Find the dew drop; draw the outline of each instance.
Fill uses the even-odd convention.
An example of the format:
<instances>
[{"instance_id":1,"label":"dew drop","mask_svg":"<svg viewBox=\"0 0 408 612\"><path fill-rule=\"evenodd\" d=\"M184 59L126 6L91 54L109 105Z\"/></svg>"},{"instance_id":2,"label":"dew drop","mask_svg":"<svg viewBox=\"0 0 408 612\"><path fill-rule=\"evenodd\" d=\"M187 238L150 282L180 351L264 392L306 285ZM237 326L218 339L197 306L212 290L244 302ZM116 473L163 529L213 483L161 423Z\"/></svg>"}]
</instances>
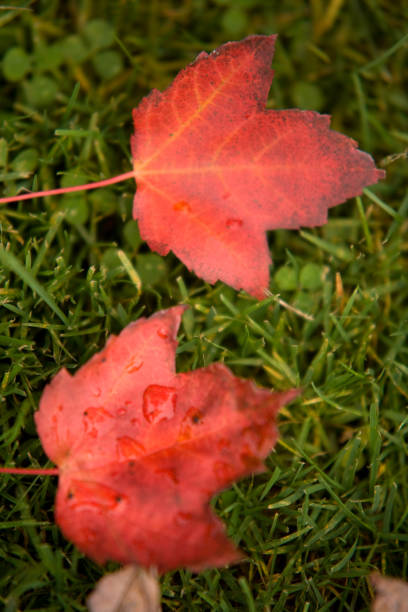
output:
<instances>
[{"instance_id":1,"label":"dew drop","mask_svg":"<svg viewBox=\"0 0 408 612\"><path fill-rule=\"evenodd\" d=\"M230 218L226 220L226 227L229 229L238 229L242 227L243 223L242 219Z\"/></svg>"},{"instance_id":2,"label":"dew drop","mask_svg":"<svg viewBox=\"0 0 408 612\"><path fill-rule=\"evenodd\" d=\"M116 451L119 458L123 458L131 460L139 457L145 453L145 447L141 443L134 439L128 436L122 436L117 439Z\"/></svg>"},{"instance_id":3,"label":"dew drop","mask_svg":"<svg viewBox=\"0 0 408 612\"><path fill-rule=\"evenodd\" d=\"M120 407L122 408L117 409L116 413L118 417L119 416L124 416L127 412L126 408Z\"/></svg>"},{"instance_id":4,"label":"dew drop","mask_svg":"<svg viewBox=\"0 0 408 612\"><path fill-rule=\"evenodd\" d=\"M180 201L174 204L173 205L173 209L174 211L185 212L191 212L191 206L185 201Z\"/></svg>"},{"instance_id":5,"label":"dew drop","mask_svg":"<svg viewBox=\"0 0 408 612\"><path fill-rule=\"evenodd\" d=\"M117 498L119 496L123 498L126 497L118 491L99 482L89 482L74 480L72 482L72 488L73 496L71 503L73 507L82 507L91 506L98 510L106 511L114 509L118 505Z\"/></svg>"},{"instance_id":6,"label":"dew drop","mask_svg":"<svg viewBox=\"0 0 408 612\"><path fill-rule=\"evenodd\" d=\"M160 338L165 339L169 338L168 337L168 334L166 330L164 329L159 329L157 332L157 334Z\"/></svg>"},{"instance_id":7,"label":"dew drop","mask_svg":"<svg viewBox=\"0 0 408 612\"><path fill-rule=\"evenodd\" d=\"M133 373L138 371L139 370L140 370L143 365L144 362L141 360L136 358L132 360L131 360L126 367L126 371L129 373Z\"/></svg>"},{"instance_id":8,"label":"dew drop","mask_svg":"<svg viewBox=\"0 0 408 612\"><path fill-rule=\"evenodd\" d=\"M143 413L146 420L150 423L155 424L165 419L169 419L173 417L176 405L177 397L175 388L158 385L149 385L145 390L143 396Z\"/></svg>"},{"instance_id":9,"label":"dew drop","mask_svg":"<svg viewBox=\"0 0 408 612\"><path fill-rule=\"evenodd\" d=\"M181 526L186 526L190 523L193 518L193 514L188 512L183 512L179 511L181 512L177 512L175 516L175 523Z\"/></svg>"},{"instance_id":10,"label":"dew drop","mask_svg":"<svg viewBox=\"0 0 408 612\"><path fill-rule=\"evenodd\" d=\"M82 415L92 423L99 423L109 418L113 418L111 413L102 407L91 407L86 408Z\"/></svg>"}]
</instances>

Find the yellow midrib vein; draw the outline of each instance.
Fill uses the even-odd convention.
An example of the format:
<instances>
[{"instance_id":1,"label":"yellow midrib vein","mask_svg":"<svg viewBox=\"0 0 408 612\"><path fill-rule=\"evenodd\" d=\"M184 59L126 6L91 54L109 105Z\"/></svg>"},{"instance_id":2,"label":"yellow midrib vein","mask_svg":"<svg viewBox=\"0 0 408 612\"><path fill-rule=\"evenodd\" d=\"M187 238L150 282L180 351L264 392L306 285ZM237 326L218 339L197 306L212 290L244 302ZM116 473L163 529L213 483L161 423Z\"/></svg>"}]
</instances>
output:
<instances>
[{"instance_id":1,"label":"yellow midrib vein","mask_svg":"<svg viewBox=\"0 0 408 612\"><path fill-rule=\"evenodd\" d=\"M154 153L138 167L136 175L146 166L147 166L157 157L187 129L192 123L205 109L208 106L212 103L215 97L221 93L224 88L232 79L238 71L243 69L243 65L241 65L234 70L233 69L226 79L222 78L220 84L202 104L198 106L197 110L190 116L188 120L181 124L179 127L159 148L155 149ZM136 135L137 133L137 127L136 129Z\"/></svg>"}]
</instances>

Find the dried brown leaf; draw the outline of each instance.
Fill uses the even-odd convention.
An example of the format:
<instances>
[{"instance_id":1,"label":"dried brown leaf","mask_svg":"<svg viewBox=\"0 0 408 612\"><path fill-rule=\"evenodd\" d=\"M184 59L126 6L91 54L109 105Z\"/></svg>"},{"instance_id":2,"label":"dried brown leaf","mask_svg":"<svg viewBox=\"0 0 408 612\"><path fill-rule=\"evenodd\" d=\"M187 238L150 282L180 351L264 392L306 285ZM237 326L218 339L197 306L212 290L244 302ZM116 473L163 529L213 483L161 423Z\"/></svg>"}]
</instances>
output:
<instances>
[{"instance_id":1,"label":"dried brown leaf","mask_svg":"<svg viewBox=\"0 0 408 612\"><path fill-rule=\"evenodd\" d=\"M160 590L157 575L157 571L153 569L144 569L134 564L129 564L116 572L106 575L97 583L96 587L87 600L87 604L89 612L161 612L160 599Z\"/></svg>"},{"instance_id":2,"label":"dried brown leaf","mask_svg":"<svg viewBox=\"0 0 408 612\"><path fill-rule=\"evenodd\" d=\"M376 597L372 606L372 612L408 612L408 583L402 580L383 576L377 573L375 573L370 576L371 582L375 589L376 593Z\"/></svg>"}]
</instances>

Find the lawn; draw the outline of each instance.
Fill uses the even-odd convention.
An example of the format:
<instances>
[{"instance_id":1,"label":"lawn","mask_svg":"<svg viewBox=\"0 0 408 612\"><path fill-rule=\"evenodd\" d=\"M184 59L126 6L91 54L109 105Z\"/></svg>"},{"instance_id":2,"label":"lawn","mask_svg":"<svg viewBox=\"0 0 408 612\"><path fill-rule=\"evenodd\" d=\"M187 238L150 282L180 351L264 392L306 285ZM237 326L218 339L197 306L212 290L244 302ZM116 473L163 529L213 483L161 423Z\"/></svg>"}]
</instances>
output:
<instances>
[{"instance_id":1,"label":"lawn","mask_svg":"<svg viewBox=\"0 0 408 612\"><path fill-rule=\"evenodd\" d=\"M198 53L251 34L279 34L273 66L275 74L267 108L304 108L332 115L332 127L357 140L387 173L386 179L329 212L329 222L321 228L298 231L277 230L268 234L274 264L271 269L270 296L261 302L220 282L212 287L193 275L172 253L164 258L148 250L131 215L134 185L131 181L96 191L0 205L0 465L51 468L37 436L33 418L44 387L62 366L73 372L103 346L107 337L138 318L179 303L189 304L180 329L176 370L182 372L223 361L236 374L269 389L303 388L302 395L279 413L280 440L267 460L267 472L239 482L213 499L214 509L226 524L229 535L248 557L239 564L196 574L180 569L161 578L164 611L369 611L373 594L368 577L372 571L408 579L408 238L407 150L408 144L408 3L388 0L281 0L200 0L139 2L127 0L17 0L0 7L0 174L2 195L101 180L131 170L129 139L132 129L131 111L152 88L163 90ZM5 611L86 610L85 599L99 578L117 565L97 566L66 541L54 523L53 509L57 478L0 475L0 601Z\"/></svg>"}]
</instances>

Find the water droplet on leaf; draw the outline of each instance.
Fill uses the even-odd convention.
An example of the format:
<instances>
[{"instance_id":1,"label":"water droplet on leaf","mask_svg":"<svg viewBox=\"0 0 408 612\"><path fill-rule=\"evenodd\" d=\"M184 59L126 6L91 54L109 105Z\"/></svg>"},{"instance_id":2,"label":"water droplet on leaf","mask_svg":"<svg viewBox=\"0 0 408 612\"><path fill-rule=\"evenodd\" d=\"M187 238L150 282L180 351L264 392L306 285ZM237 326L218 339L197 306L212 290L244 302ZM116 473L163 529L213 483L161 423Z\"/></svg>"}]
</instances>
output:
<instances>
[{"instance_id":1,"label":"water droplet on leaf","mask_svg":"<svg viewBox=\"0 0 408 612\"><path fill-rule=\"evenodd\" d=\"M117 499L118 496L122 496L119 492L108 486L98 482L88 482L77 480L72 480L72 491L73 495L71 499L72 507L83 507L90 506L105 511L115 508L118 504Z\"/></svg>"},{"instance_id":2,"label":"water droplet on leaf","mask_svg":"<svg viewBox=\"0 0 408 612\"><path fill-rule=\"evenodd\" d=\"M193 518L193 514L189 512L185 512L179 511L181 512L177 512L175 516L175 520L176 524L177 524L184 527L184 526L189 524Z\"/></svg>"},{"instance_id":3,"label":"water droplet on leaf","mask_svg":"<svg viewBox=\"0 0 408 612\"><path fill-rule=\"evenodd\" d=\"M128 373L132 373L136 372L141 369L143 365L143 361L139 359L135 358L136 359L131 360L127 366L126 369Z\"/></svg>"},{"instance_id":4,"label":"water droplet on leaf","mask_svg":"<svg viewBox=\"0 0 408 612\"><path fill-rule=\"evenodd\" d=\"M113 418L113 415L108 412L107 410L100 406L98 407L89 407L83 412L83 416L88 420L93 423L100 423L108 418Z\"/></svg>"},{"instance_id":5,"label":"water droplet on leaf","mask_svg":"<svg viewBox=\"0 0 408 612\"><path fill-rule=\"evenodd\" d=\"M117 455L121 460L121 458L130 459L134 459L139 457L145 453L145 447L139 442L133 438L128 436L123 436L118 438L116 447Z\"/></svg>"},{"instance_id":6,"label":"water droplet on leaf","mask_svg":"<svg viewBox=\"0 0 408 612\"><path fill-rule=\"evenodd\" d=\"M157 332L157 334L160 338L165 339L169 338L168 337L168 332L163 329L159 329Z\"/></svg>"},{"instance_id":7,"label":"water droplet on leaf","mask_svg":"<svg viewBox=\"0 0 408 612\"><path fill-rule=\"evenodd\" d=\"M243 223L244 222L240 219L231 218L226 220L226 227L229 229L238 229L242 227Z\"/></svg>"},{"instance_id":8,"label":"water droplet on leaf","mask_svg":"<svg viewBox=\"0 0 408 612\"><path fill-rule=\"evenodd\" d=\"M173 205L173 209L174 211L187 212L191 212L191 206L185 201L179 201Z\"/></svg>"},{"instance_id":9,"label":"water droplet on leaf","mask_svg":"<svg viewBox=\"0 0 408 612\"><path fill-rule=\"evenodd\" d=\"M177 397L175 388L158 385L149 385L144 392L143 397L143 412L144 416L149 423L155 424L165 419L169 419L173 417L176 405Z\"/></svg>"}]
</instances>

